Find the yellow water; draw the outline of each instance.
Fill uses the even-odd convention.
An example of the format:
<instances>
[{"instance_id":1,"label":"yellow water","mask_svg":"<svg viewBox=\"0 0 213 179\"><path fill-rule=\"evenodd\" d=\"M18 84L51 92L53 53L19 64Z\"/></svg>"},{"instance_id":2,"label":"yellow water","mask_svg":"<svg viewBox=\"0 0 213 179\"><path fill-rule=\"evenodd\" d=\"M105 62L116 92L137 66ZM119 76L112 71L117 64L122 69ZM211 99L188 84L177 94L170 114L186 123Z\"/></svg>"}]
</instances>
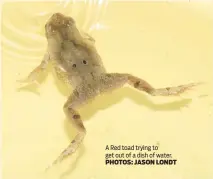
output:
<instances>
[{"instance_id":1,"label":"yellow water","mask_svg":"<svg viewBox=\"0 0 213 179\"><path fill-rule=\"evenodd\" d=\"M38 179L42 178L49 179L59 178L100 179L143 179L212 179L213 175L212 110L213 40L213 4L199 3L139 3L95 1L89 1L78 3L72 3L68 1L59 3L47 2L18 2L4 3L2 7L2 79L3 109L2 131L3 139L2 147L3 179ZM73 128L66 119L62 109L66 97L51 72L39 88L32 87L18 92L16 80L23 78L35 67L39 64L46 47L46 42L43 29L45 22L51 14L58 11L74 17L81 29L91 34L96 40L96 45L105 65L109 72L124 72L131 73L146 80L156 87L172 86L190 82L205 81L206 84L198 87L181 97L152 97L128 87L117 90L111 94L107 94L98 98L91 104L84 107L81 111L87 131L87 134L82 146L75 155L53 168L44 175L43 171L73 139L75 132ZM177 165L165 166L105 166L105 148L107 144L122 145L159 145L159 152L171 153L177 161Z\"/></svg>"}]
</instances>

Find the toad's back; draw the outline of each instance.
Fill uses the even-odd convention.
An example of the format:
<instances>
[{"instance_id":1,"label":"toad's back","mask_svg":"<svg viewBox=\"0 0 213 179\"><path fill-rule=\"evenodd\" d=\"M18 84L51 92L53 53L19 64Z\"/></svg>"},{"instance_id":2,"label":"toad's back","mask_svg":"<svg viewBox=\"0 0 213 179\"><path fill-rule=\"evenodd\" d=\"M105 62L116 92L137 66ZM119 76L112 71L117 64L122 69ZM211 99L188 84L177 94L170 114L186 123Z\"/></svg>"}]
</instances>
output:
<instances>
[{"instance_id":1,"label":"toad's back","mask_svg":"<svg viewBox=\"0 0 213 179\"><path fill-rule=\"evenodd\" d=\"M94 40L81 36L84 35L80 33L77 28L75 22L72 18L59 13L55 13L48 21L45 26L45 30L48 43L48 51L53 62L56 72L57 76L70 84L75 88L77 86L82 83L88 82L89 81L94 82L101 74L106 72L101 59L94 45Z\"/></svg>"},{"instance_id":2,"label":"toad's back","mask_svg":"<svg viewBox=\"0 0 213 179\"><path fill-rule=\"evenodd\" d=\"M55 65L56 73L57 71L58 75L66 74L66 78L68 78L68 82L74 87L75 87L81 83L86 81L87 82L91 81L91 83L97 79L97 77L106 72L101 59L94 46L90 46L81 44L76 44L72 41L65 40L62 44L60 59Z\"/></svg>"}]
</instances>

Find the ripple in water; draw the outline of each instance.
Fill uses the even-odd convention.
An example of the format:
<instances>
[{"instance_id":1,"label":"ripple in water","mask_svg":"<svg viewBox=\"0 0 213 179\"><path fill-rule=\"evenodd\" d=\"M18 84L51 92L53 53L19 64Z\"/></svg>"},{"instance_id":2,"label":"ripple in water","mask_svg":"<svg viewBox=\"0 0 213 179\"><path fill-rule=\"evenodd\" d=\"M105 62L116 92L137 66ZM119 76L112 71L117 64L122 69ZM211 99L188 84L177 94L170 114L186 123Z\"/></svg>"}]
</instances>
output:
<instances>
[{"instance_id":1,"label":"ripple in water","mask_svg":"<svg viewBox=\"0 0 213 179\"><path fill-rule=\"evenodd\" d=\"M78 2L74 0L64 0L57 2L16 2L4 3L2 10L2 32L1 36L2 42L2 50L3 54L7 54L10 58L8 60L16 61L20 62L20 60L25 63L40 61L46 49L46 40L44 34L44 26L47 20L53 13L58 12L71 16L76 20L78 27L82 30L91 34L95 31L99 30L105 26L99 23L106 10L108 4L108 0L86 0Z\"/></svg>"}]
</instances>

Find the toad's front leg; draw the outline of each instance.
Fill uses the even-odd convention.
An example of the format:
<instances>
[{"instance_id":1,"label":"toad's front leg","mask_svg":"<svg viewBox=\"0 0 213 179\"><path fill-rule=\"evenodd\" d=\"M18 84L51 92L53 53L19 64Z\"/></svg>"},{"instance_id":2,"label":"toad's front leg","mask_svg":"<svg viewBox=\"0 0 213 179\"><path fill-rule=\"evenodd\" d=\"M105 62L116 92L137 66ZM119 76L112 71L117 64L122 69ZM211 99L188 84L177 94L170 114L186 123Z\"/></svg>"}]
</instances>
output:
<instances>
[{"instance_id":1,"label":"toad's front leg","mask_svg":"<svg viewBox=\"0 0 213 179\"><path fill-rule=\"evenodd\" d=\"M87 39L94 44L95 43L95 39L90 35L87 33L83 33L83 34L85 37Z\"/></svg>"},{"instance_id":2,"label":"toad's front leg","mask_svg":"<svg viewBox=\"0 0 213 179\"><path fill-rule=\"evenodd\" d=\"M39 82L37 81L39 77L42 73L42 72L46 71L48 65L50 60L50 57L48 52L47 51L43 57L42 61L41 61L40 65L38 65L35 69L31 71L29 75L24 79L20 80L17 80L17 82L29 84L36 82L37 83Z\"/></svg>"}]
</instances>

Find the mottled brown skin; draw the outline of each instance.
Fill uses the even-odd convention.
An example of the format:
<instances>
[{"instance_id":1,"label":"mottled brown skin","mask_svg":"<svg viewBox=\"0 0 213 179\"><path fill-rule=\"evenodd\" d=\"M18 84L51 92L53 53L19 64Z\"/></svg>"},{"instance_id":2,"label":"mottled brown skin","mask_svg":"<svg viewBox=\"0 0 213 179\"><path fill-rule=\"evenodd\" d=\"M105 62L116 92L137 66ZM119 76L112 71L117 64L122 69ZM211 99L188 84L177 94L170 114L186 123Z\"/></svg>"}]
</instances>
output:
<instances>
[{"instance_id":1,"label":"mottled brown skin","mask_svg":"<svg viewBox=\"0 0 213 179\"><path fill-rule=\"evenodd\" d=\"M81 106L97 96L105 92L122 87L124 84L128 84L133 87L141 91L143 91L153 96L167 96L178 95L198 84L193 83L174 87L160 88L156 89L143 79L136 77L130 74L112 73L107 73L104 67L101 59L94 45L94 39L86 34L82 35L76 27L75 21L72 18L59 13L55 13L50 17L45 26L46 37L48 44L46 53L40 65L33 70L26 79L21 81L29 83L35 82L40 73L45 70L50 61L53 63L58 78L66 83L71 85L74 89L63 107L66 116L77 130L77 134L69 145L52 164L51 166L63 160L65 157L74 153L82 142L86 134L86 130L82 122L81 117L77 110Z\"/></svg>"}]
</instances>

